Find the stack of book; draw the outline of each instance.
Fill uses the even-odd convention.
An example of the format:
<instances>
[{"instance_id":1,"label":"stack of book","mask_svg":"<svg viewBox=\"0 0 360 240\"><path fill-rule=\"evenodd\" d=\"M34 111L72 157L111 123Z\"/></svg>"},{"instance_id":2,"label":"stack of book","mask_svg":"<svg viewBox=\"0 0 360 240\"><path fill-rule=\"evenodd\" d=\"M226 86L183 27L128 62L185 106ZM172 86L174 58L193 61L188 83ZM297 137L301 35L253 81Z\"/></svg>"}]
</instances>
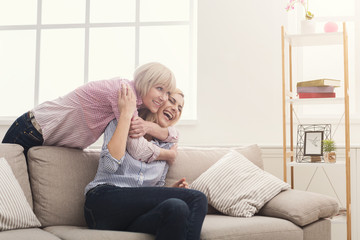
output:
<instances>
[{"instance_id":1,"label":"stack of book","mask_svg":"<svg viewBox=\"0 0 360 240\"><path fill-rule=\"evenodd\" d=\"M334 88L340 86L340 80L332 79L319 79L315 80L306 81L298 82L297 85L297 93L299 98L335 98L336 96L335 91L334 93Z\"/></svg>"}]
</instances>

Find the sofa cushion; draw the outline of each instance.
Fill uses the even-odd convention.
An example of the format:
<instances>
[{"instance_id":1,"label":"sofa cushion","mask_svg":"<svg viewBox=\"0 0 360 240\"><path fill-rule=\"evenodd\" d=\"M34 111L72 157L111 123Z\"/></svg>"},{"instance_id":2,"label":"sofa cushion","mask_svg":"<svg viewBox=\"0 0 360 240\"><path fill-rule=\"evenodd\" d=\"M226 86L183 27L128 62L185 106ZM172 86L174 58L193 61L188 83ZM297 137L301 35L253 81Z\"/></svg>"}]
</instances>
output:
<instances>
[{"instance_id":1,"label":"sofa cushion","mask_svg":"<svg viewBox=\"0 0 360 240\"><path fill-rule=\"evenodd\" d=\"M331 233L332 232L331 227L331 220L327 219L321 219L317 221L307 225L303 227L303 230L304 240L329 240L333 238L334 240L341 239L343 238L334 238Z\"/></svg>"},{"instance_id":2,"label":"sofa cushion","mask_svg":"<svg viewBox=\"0 0 360 240\"><path fill-rule=\"evenodd\" d=\"M231 150L235 150L242 154L259 167L263 170L263 162L260 148L256 145L252 145L243 147L231 148L199 147L178 147L178 155L175 162L170 166L166 179L166 186L169 186L183 177L186 177L187 182L190 184L211 166L220 159Z\"/></svg>"},{"instance_id":3,"label":"sofa cushion","mask_svg":"<svg viewBox=\"0 0 360 240\"><path fill-rule=\"evenodd\" d=\"M0 192L0 231L15 229L35 227L39 227L40 223L34 214L28 202L20 185L15 177L11 168L5 158L0 158L0 185L1 183Z\"/></svg>"},{"instance_id":4,"label":"sofa cushion","mask_svg":"<svg viewBox=\"0 0 360 240\"><path fill-rule=\"evenodd\" d=\"M237 239L266 240L275 239L280 240L303 240L303 233L302 229L289 221L283 219L260 216L256 216L249 218L234 217L221 215L206 215L201 232L201 240L233 240ZM330 227L326 230L330 231Z\"/></svg>"},{"instance_id":5,"label":"sofa cushion","mask_svg":"<svg viewBox=\"0 0 360 240\"><path fill-rule=\"evenodd\" d=\"M41 146L31 148L28 153L28 160L31 184L33 193L34 207L34 212L43 226L60 225L65 225L86 226L83 212L84 196L84 191L85 187L95 176L98 164L100 151L86 151L59 147Z\"/></svg>"},{"instance_id":6,"label":"sofa cushion","mask_svg":"<svg viewBox=\"0 0 360 240\"><path fill-rule=\"evenodd\" d=\"M63 240L104 240L102 239L111 240L154 240L156 236L149 234L120 231L102 230L98 230L88 229L83 227L67 226L51 226L53 227L48 227L44 229L44 230L49 232L59 237Z\"/></svg>"},{"instance_id":7,"label":"sofa cushion","mask_svg":"<svg viewBox=\"0 0 360 240\"><path fill-rule=\"evenodd\" d=\"M21 229L6 231L0 232L0 239L3 240L61 240L61 239L50 233L43 230L39 228L30 228L28 229Z\"/></svg>"},{"instance_id":8,"label":"sofa cushion","mask_svg":"<svg viewBox=\"0 0 360 240\"><path fill-rule=\"evenodd\" d=\"M223 157L195 180L189 187L201 191L207 196L209 204L221 212L232 216L245 217L251 217L268 201L281 191L289 188L289 185L276 177L266 172L255 165L241 154L236 151L231 151Z\"/></svg>"},{"instance_id":9,"label":"sofa cushion","mask_svg":"<svg viewBox=\"0 0 360 240\"><path fill-rule=\"evenodd\" d=\"M338 213L339 207L338 202L334 198L324 195L316 193L298 190L290 189L282 192L275 197L271 200L260 210L259 214L267 216L282 218L286 219L300 226L304 226L320 219L333 216Z\"/></svg>"},{"instance_id":10,"label":"sofa cushion","mask_svg":"<svg viewBox=\"0 0 360 240\"><path fill-rule=\"evenodd\" d=\"M8 162L10 166L24 193L29 204L30 204L31 208L33 207L33 203L31 190L30 186L28 173L27 166L24 154L23 153L23 147L17 144L6 144L2 143L1 145L0 143L0 157L4 157Z\"/></svg>"}]
</instances>

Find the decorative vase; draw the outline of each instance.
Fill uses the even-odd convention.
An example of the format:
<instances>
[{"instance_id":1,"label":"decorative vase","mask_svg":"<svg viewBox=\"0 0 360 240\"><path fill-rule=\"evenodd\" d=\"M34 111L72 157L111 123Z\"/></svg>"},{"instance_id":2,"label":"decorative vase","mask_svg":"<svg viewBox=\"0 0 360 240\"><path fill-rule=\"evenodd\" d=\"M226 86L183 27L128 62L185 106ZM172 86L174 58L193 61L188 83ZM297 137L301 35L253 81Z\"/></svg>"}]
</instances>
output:
<instances>
[{"instance_id":1,"label":"decorative vase","mask_svg":"<svg viewBox=\"0 0 360 240\"><path fill-rule=\"evenodd\" d=\"M333 152L324 152L324 161L328 163L336 163L336 152L332 151Z\"/></svg>"},{"instance_id":2,"label":"decorative vase","mask_svg":"<svg viewBox=\"0 0 360 240\"><path fill-rule=\"evenodd\" d=\"M312 20L310 20L304 19L306 20L301 20L301 33L304 34L310 34L315 33L316 27L316 22Z\"/></svg>"}]
</instances>

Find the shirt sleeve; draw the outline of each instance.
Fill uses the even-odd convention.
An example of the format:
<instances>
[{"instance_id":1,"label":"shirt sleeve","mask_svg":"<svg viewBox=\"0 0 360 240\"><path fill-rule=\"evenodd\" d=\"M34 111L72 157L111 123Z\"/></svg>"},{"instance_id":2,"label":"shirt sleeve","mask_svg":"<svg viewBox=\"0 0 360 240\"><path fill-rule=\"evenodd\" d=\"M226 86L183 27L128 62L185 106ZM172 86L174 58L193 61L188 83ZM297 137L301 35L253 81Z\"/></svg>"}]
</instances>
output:
<instances>
[{"instance_id":1,"label":"shirt sleeve","mask_svg":"<svg viewBox=\"0 0 360 240\"><path fill-rule=\"evenodd\" d=\"M151 142L147 141L144 137L136 138L134 138L128 137L127 142L127 146L126 144L127 151L134 159L148 163L149 163L157 159L160 154L160 147L157 146Z\"/></svg>"},{"instance_id":2,"label":"shirt sleeve","mask_svg":"<svg viewBox=\"0 0 360 240\"><path fill-rule=\"evenodd\" d=\"M162 142L166 142L177 143L179 138L179 133L175 127L171 126L169 127L168 128L168 137Z\"/></svg>"},{"instance_id":3,"label":"shirt sleeve","mask_svg":"<svg viewBox=\"0 0 360 240\"><path fill-rule=\"evenodd\" d=\"M108 125L105 130L104 135L104 142L103 144L99 162L99 168L109 173L114 173L116 172L123 161L125 156L124 156L119 160L118 160L111 155L109 151L107 146L113 135L117 126L117 122L114 118Z\"/></svg>"}]
</instances>

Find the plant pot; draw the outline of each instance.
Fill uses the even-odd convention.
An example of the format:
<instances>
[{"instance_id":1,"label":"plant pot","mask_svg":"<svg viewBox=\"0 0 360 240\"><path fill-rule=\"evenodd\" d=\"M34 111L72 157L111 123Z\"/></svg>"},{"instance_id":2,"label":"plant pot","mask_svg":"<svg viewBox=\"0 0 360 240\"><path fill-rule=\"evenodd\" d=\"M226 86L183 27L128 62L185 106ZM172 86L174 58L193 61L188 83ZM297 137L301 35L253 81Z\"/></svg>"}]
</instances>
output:
<instances>
[{"instance_id":1,"label":"plant pot","mask_svg":"<svg viewBox=\"0 0 360 240\"><path fill-rule=\"evenodd\" d=\"M304 34L310 34L315 33L316 27L316 22L312 20L301 20L301 33Z\"/></svg>"},{"instance_id":2,"label":"plant pot","mask_svg":"<svg viewBox=\"0 0 360 240\"><path fill-rule=\"evenodd\" d=\"M335 163L336 161L336 152L324 152L324 161L328 163Z\"/></svg>"}]
</instances>

